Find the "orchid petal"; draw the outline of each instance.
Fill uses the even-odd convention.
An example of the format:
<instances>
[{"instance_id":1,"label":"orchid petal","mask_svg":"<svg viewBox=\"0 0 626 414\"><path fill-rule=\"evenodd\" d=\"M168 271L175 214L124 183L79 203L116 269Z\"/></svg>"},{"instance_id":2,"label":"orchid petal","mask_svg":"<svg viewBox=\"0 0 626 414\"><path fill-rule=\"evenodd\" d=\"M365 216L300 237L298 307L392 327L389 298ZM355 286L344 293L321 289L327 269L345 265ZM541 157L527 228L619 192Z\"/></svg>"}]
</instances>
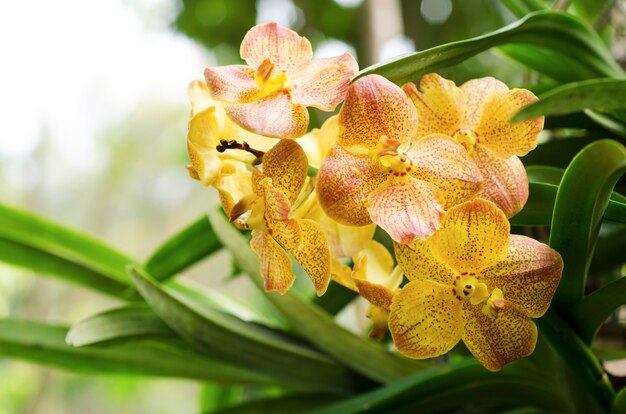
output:
<instances>
[{"instance_id":1,"label":"orchid petal","mask_svg":"<svg viewBox=\"0 0 626 414\"><path fill-rule=\"evenodd\" d=\"M224 102L233 103L245 103L254 100L260 96L260 90L254 79L254 69L241 65L231 65L227 66L211 67L205 69L204 74L212 99Z\"/></svg>"},{"instance_id":2,"label":"orchid petal","mask_svg":"<svg viewBox=\"0 0 626 414\"><path fill-rule=\"evenodd\" d=\"M192 170L196 177L205 186L212 185L218 176L222 167L222 161L218 158L215 146L218 143L219 131L214 107L209 107L191 118L187 138L187 145L189 157L191 162L190 174Z\"/></svg>"},{"instance_id":3,"label":"orchid petal","mask_svg":"<svg viewBox=\"0 0 626 414\"><path fill-rule=\"evenodd\" d=\"M292 140L286 140L281 140L263 156L263 175L272 179L272 185L277 189L283 192L291 204L295 203L307 177L308 161L305 153L298 143Z\"/></svg>"},{"instance_id":4,"label":"orchid petal","mask_svg":"<svg viewBox=\"0 0 626 414\"><path fill-rule=\"evenodd\" d=\"M481 116L478 121L475 132L481 144L487 146L502 157L507 158L513 155L523 156L536 147L538 135L544 127L544 116L512 124L510 122L511 118L524 106L537 101L537 97L530 91L523 89L514 89L504 93L493 93L487 97L483 105Z\"/></svg>"},{"instance_id":5,"label":"orchid petal","mask_svg":"<svg viewBox=\"0 0 626 414\"><path fill-rule=\"evenodd\" d=\"M391 177L388 181L380 185L369 197L370 206L368 208L372 221L376 223L388 233L394 241L401 243L409 243L416 238L422 239L431 236L439 226L439 218L443 213L441 196L438 189L431 184L409 177L398 179Z\"/></svg>"},{"instance_id":6,"label":"orchid petal","mask_svg":"<svg viewBox=\"0 0 626 414\"><path fill-rule=\"evenodd\" d=\"M192 108L190 117L192 117L211 106L215 106L215 102L211 98L210 92L206 82L199 80L194 80L189 84L187 91L187 95L190 102Z\"/></svg>"},{"instance_id":7,"label":"orchid petal","mask_svg":"<svg viewBox=\"0 0 626 414\"><path fill-rule=\"evenodd\" d=\"M477 145L473 154L473 157L485 180L483 184L483 190L476 196L487 199L495 203L508 217L512 217L524 207L529 195L528 180L525 168L517 156L514 155L507 159L502 158L486 147Z\"/></svg>"},{"instance_id":8,"label":"orchid petal","mask_svg":"<svg viewBox=\"0 0 626 414\"><path fill-rule=\"evenodd\" d=\"M221 203L228 217L230 215L233 207L241 200L253 192L251 177L251 173L246 169L244 165L237 163L233 163L223 162L231 170L229 175L221 175L220 177L213 185L218 190Z\"/></svg>"},{"instance_id":9,"label":"orchid petal","mask_svg":"<svg viewBox=\"0 0 626 414\"><path fill-rule=\"evenodd\" d=\"M331 276L334 281L351 290L358 292L358 289L352 277L352 269L348 266L337 259L331 259Z\"/></svg>"},{"instance_id":10,"label":"orchid petal","mask_svg":"<svg viewBox=\"0 0 626 414\"><path fill-rule=\"evenodd\" d=\"M381 307L370 304L367 310L366 316L372 321L372 327L368 337L382 341L384 338L388 330L389 310Z\"/></svg>"},{"instance_id":11,"label":"orchid petal","mask_svg":"<svg viewBox=\"0 0 626 414\"><path fill-rule=\"evenodd\" d=\"M343 101L346 95L349 85L350 79L358 72L358 65L350 53L344 53L343 55L334 57L313 60L309 66L301 72L294 76L293 85L291 91L293 103L317 108L326 111L333 111L339 103Z\"/></svg>"},{"instance_id":12,"label":"orchid petal","mask_svg":"<svg viewBox=\"0 0 626 414\"><path fill-rule=\"evenodd\" d=\"M288 92L279 92L262 99L246 103L238 104L225 104L225 109L228 116L235 122L243 128L249 131L269 137L282 138L296 138L304 135L308 127L309 117L306 108L300 105L293 105Z\"/></svg>"},{"instance_id":13,"label":"orchid petal","mask_svg":"<svg viewBox=\"0 0 626 414\"><path fill-rule=\"evenodd\" d=\"M296 140L301 146L305 152L310 163L308 164L320 168L328 152L335 144L339 131L338 120L338 116L336 115L327 119L320 129L314 129L300 138Z\"/></svg>"},{"instance_id":14,"label":"orchid petal","mask_svg":"<svg viewBox=\"0 0 626 414\"><path fill-rule=\"evenodd\" d=\"M397 140L402 144L408 141L414 136L417 126L417 113L415 107L401 88L379 75L368 75L358 79L350 86L344 103L339 114L340 134L336 143L345 148L354 148L373 149L378 145L382 136Z\"/></svg>"},{"instance_id":15,"label":"orchid petal","mask_svg":"<svg viewBox=\"0 0 626 414\"><path fill-rule=\"evenodd\" d=\"M514 360L530 355L534 350L537 339L537 328L526 313L510 301L504 300L503 305L494 317L486 315L482 310L481 306L467 305L463 312L464 326L462 338L469 350L481 363L484 367L491 371L498 371L506 364Z\"/></svg>"},{"instance_id":16,"label":"orchid petal","mask_svg":"<svg viewBox=\"0 0 626 414\"><path fill-rule=\"evenodd\" d=\"M509 242L510 225L505 215L496 205L489 201L481 199L477 199L451 208L441 219L441 228L430 238L431 248L435 258L460 274L477 272L487 267L494 265L505 258Z\"/></svg>"},{"instance_id":17,"label":"orchid petal","mask_svg":"<svg viewBox=\"0 0 626 414\"><path fill-rule=\"evenodd\" d=\"M277 291L283 294L288 291L295 280L295 276L291 269L291 260L284 250L265 232L254 230L252 233L252 238L250 243L252 250L256 252L260 258L260 272L264 279L264 287L266 291Z\"/></svg>"},{"instance_id":18,"label":"orchid petal","mask_svg":"<svg viewBox=\"0 0 626 414\"><path fill-rule=\"evenodd\" d=\"M429 240L415 240L409 244L394 243L394 249L398 263L400 267L409 280L416 281L428 279L444 284L452 285L454 281L455 273L447 266L436 259L431 250Z\"/></svg>"},{"instance_id":19,"label":"orchid petal","mask_svg":"<svg viewBox=\"0 0 626 414\"><path fill-rule=\"evenodd\" d=\"M393 258L387 249L380 243L374 240L370 240L366 247L353 257L354 265L354 278L364 280L372 283L388 287L393 290L398 287L401 280L391 280L391 276L394 266Z\"/></svg>"},{"instance_id":20,"label":"orchid petal","mask_svg":"<svg viewBox=\"0 0 626 414\"><path fill-rule=\"evenodd\" d=\"M415 84L409 83L403 86L403 89L413 102L417 110L419 123L416 137L419 138L434 133L439 133L451 136L461 127L462 118L464 107L464 95L456 86L453 81L449 81L434 73L422 76L419 87L421 91L420 93Z\"/></svg>"},{"instance_id":21,"label":"orchid petal","mask_svg":"<svg viewBox=\"0 0 626 414\"><path fill-rule=\"evenodd\" d=\"M495 92L506 92L509 90L507 85L500 81L492 77L483 77L485 78L474 79L467 81L460 87L465 96L465 108L462 127L472 130L475 128L482 112L482 108L485 101L488 96Z\"/></svg>"},{"instance_id":22,"label":"orchid petal","mask_svg":"<svg viewBox=\"0 0 626 414\"><path fill-rule=\"evenodd\" d=\"M464 147L445 135L439 134L432 134L416 142L406 155L412 162L410 174L414 177L433 184L439 188L445 201L444 208L448 208L452 206L468 200L477 195L482 188L483 177L472 159L467 153Z\"/></svg>"},{"instance_id":23,"label":"orchid petal","mask_svg":"<svg viewBox=\"0 0 626 414\"><path fill-rule=\"evenodd\" d=\"M360 295L373 305L388 310L391 305L393 297L393 292L388 288L382 285L370 282L366 280L358 279L353 279L358 289Z\"/></svg>"},{"instance_id":24,"label":"orchid petal","mask_svg":"<svg viewBox=\"0 0 626 414\"><path fill-rule=\"evenodd\" d=\"M517 235L511 235L507 255L505 259L493 266L483 270L478 277L490 287L496 287L502 290L505 298L524 309L532 317L541 317L548 308L552 297L559 283L563 268L563 262L559 254L548 246L531 238Z\"/></svg>"},{"instance_id":25,"label":"orchid petal","mask_svg":"<svg viewBox=\"0 0 626 414\"><path fill-rule=\"evenodd\" d=\"M300 36L295 32L289 29L282 27L275 23L271 22L253 27L246 34L241 44L240 51L241 58L245 60L251 68L258 68L265 59L269 58L271 62L286 72L297 72L311 63L313 54L310 42L305 38Z\"/></svg>"},{"instance_id":26,"label":"orchid petal","mask_svg":"<svg viewBox=\"0 0 626 414\"><path fill-rule=\"evenodd\" d=\"M372 223L367 208L368 195L387 179L389 172L378 162L374 163L368 156L354 155L336 145L329 152L318 174L317 192L320 204L328 216L340 223L355 226L362 226Z\"/></svg>"},{"instance_id":27,"label":"orchid petal","mask_svg":"<svg viewBox=\"0 0 626 414\"><path fill-rule=\"evenodd\" d=\"M394 295L389 317L389 329L398 350L406 356L419 359L435 357L446 353L460 340L463 328L462 309L461 302L455 298L453 290L449 285L445 285L428 280L416 282L410 282Z\"/></svg>"}]
</instances>

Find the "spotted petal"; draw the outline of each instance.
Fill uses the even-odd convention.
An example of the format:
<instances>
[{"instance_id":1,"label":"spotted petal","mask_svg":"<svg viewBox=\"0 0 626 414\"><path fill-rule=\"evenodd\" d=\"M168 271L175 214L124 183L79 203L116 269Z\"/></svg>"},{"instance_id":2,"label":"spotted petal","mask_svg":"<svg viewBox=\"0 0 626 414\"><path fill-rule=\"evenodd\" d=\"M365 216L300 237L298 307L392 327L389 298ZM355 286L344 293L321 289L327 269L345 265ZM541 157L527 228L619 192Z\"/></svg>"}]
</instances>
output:
<instances>
[{"instance_id":1,"label":"spotted petal","mask_svg":"<svg viewBox=\"0 0 626 414\"><path fill-rule=\"evenodd\" d=\"M429 240L415 240L409 244L394 243L394 249L398 263L402 270L409 280L414 281L424 280L428 279L439 283L452 285L454 281L455 273L447 266L435 258L431 250Z\"/></svg>"},{"instance_id":2,"label":"spotted petal","mask_svg":"<svg viewBox=\"0 0 626 414\"><path fill-rule=\"evenodd\" d=\"M280 26L274 22L258 25L249 30L241 43L240 52L241 58L245 60L250 66L256 70L265 59L269 58L271 62L283 70L289 72L298 72L311 63L313 54L310 42L305 38L300 36L295 32L291 30Z\"/></svg>"},{"instance_id":3,"label":"spotted petal","mask_svg":"<svg viewBox=\"0 0 626 414\"><path fill-rule=\"evenodd\" d=\"M502 290L505 298L524 309L532 317L539 317L543 315L549 306L552 297L559 283L563 268L563 262L559 254L548 246L531 238L512 234L507 255L505 259L494 266L483 270L479 276L489 287L496 287Z\"/></svg>"},{"instance_id":4,"label":"spotted petal","mask_svg":"<svg viewBox=\"0 0 626 414\"><path fill-rule=\"evenodd\" d=\"M493 203L482 199L477 199L451 208L441 219L441 227L430 239L432 252L437 260L446 264L458 273L477 272L487 267L494 265L505 258L509 242L510 225L504 213Z\"/></svg>"},{"instance_id":5,"label":"spotted petal","mask_svg":"<svg viewBox=\"0 0 626 414\"><path fill-rule=\"evenodd\" d=\"M263 156L263 175L272 179L272 185L286 195L291 204L295 203L307 177L308 161L305 153L298 143L292 140L286 140L284 139L279 142Z\"/></svg>"},{"instance_id":6,"label":"spotted petal","mask_svg":"<svg viewBox=\"0 0 626 414\"><path fill-rule=\"evenodd\" d=\"M260 90L254 79L255 70L246 66L240 65L231 65L229 66L210 67L205 69L204 74L212 98L219 101L231 103L246 103L258 98L260 95Z\"/></svg>"},{"instance_id":7,"label":"spotted petal","mask_svg":"<svg viewBox=\"0 0 626 414\"><path fill-rule=\"evenodd\" d=\"M295 280L295 276L291 269L291 260L284 250L265 232L254 230L252 233L252 238L250 243L252 250L256 252L260 258L260 272L264 279L264 287L266 291L277 291L283 294L289 289Z\"/></svg>"},{"instance_id":8,"label":"spotted petal","mask_svg":"<svg viewBox=\"0 0 626 414\"><path fill-rule=\"evenodd\" d=\"M467 305L463 313L464 324L463 335L463 340L470 351L481 363L486 368L491 371L498 371L507 363L531 354L534 350L537 339L537 329L534 323L529 318L528 314L511 302L504 299L503 307L499 311L496 317L490 317L483 313L481 306Z\"/></svg>"},{"instance_id":9,"label":"spotted petal","mask_svg":"<svg viewBox=\"0 0 626 414\"><path fill-rule=\"evenodd\" d=\"M463 146L457 143L448 136L440 134L432 134L416 142L407 154L413 164L410 172L413 177L433 184L440 189L445 201L444 209L473 198L482 188L483 177L475 163L467 153Z\"/></svg>"},{"instance_id":10,"label":"spotted petal","mask_svg":"<svg viewBox=\"0 0 626 414\"><path fill-rule=\"evenodd\" d=\"M339 115L340 133L337 143L345 148L351 148L374 149L379 143L380 139L383 135L403 143L407 142L414 136L417 126L417 113L415 107L401 88L379 75L368 75L358 79L351 85Z\"/></svg>"},{"instance_id":11,"label":"spotted petal","mask_svg":"<svg viewBox=\"0 0 626 414\"><path fill-rule=\"evenodd\" d=\"M460 340L463 328L462 309L461 302L454 297L453 289L448 285L444 285L428 280L411 282L394 295L389 318L389 328L398 351L409 357L422 359L435 357L446 353Z\"/></svg>"},{"instance_id":12,"label":"spotted petal","mask_svg":"<svg viewBox=\"0 0 626 414\"><path fill-rule=\"evenodd\" d=\"M504 158L508 158L513 155L523 156L537 146L537 138L544 126L544 116L513 124L510 123L511 118L524 106L536 101L536 96L526 89L514 89L504 93L493 93L489 95L483 105L481 115L477 123L475 132L479 139L481 144L486 146Z\"/></svg>"},{"instance_id":13,"label":"spotted petal","mask_svg":"<svg viewBox=\"0 0 626 414\"><path fill-rule=\"evenodd\" d=\"M262 99L247 103L237 104L225 104L225 109L228 116L235 122L243 128L249 131L269 137L282 138L296 138L304 135L308 127L309 119L308 112L304 106L292 104L290 96L288 92L279 92Z\"/></svg>"},{"instance_id":14,"label":"spotted petal","mask_svg":"<svg viewBox=\"0 0 626 414\"><path fill-rule=\"evenodd\" d=\"M420 83L420 93L415 84L409 83L403 86L404 91L412 100L417 110L419 123L416 137L419 138L434 133L439 133L451 136L460 128L464 109L464 96L460 89L451 81L443 78L435 73L431 73L422 77Z\"/></svg>"},{"instance_id":15,"label":"spotted petal","mask_svg":"<svg viewBox=\"0 0 626 414\"><path fill-rule=\"evenodd\" d=\"M527 201L529 192L528 185L528 178L524 167L518 157L514 155L506 159L502 158L486 147L478 145L472 155L485 180L483 184L483 189L477 196L487 199L495 203L499 208L503 210L507 217L511 217L521 210Z\"/></svg>"},{"instance_id":16,"label":"spotted petal","mask_svg":"<svg viewBox=\"0 0 626 414\"><path fill-rule=\"evenodd\" d=\"M401 243L409 243L416 238L422 239L431 236L439 226L439 218L443 213L442 206L442 199L438 189L431 184L409 177L396 178L391 176L388 181L380 185L369 197L370 205L368 209L372 220L389 234L394 241Z\"/></svg>"},{"instance_id":17,"label":"spotted petal","mask_svg":"<svg viewBox=\"0 0 626 414\"><path fill-rule=\"evenodd\" d=\"M507 92L508 88L506 84L492 77L483 77L485 78L474 79L467 81L460 87L465 96L465 109L463 119L462 127L472 130L475 128L482 111L483 104L488 96L495 92Z\"/></svg>"},{"instance_id":18,"label":"spotted petal","mask_svg":"<svg viewBox=\"0 0 626 414\"><path fill-rule=\"evenodd\" d=\"M336 145L328 154L318 174L317 192L320 204L328 216L340 223L355 226L362 226L372 223L367 208L368 195L387 179L389 172L379 163L373 163L368 156L352 154Z\"/></svg>"},{"instance_id":19,"label":"spotted petal","mask_svg":"<svg viewBox=\"0 0 626 414\"><path fill-rule=\"evenodd\" d=\"M348 88L350 79L355 75L358 70L358 66L351 54L346 53L340 56L313 60L306 69L294 76L293 85L291 91L293 103L317 108L326 111L333 111L339 103L343 101L346 95Z\"/></svg>"}]
</instances>

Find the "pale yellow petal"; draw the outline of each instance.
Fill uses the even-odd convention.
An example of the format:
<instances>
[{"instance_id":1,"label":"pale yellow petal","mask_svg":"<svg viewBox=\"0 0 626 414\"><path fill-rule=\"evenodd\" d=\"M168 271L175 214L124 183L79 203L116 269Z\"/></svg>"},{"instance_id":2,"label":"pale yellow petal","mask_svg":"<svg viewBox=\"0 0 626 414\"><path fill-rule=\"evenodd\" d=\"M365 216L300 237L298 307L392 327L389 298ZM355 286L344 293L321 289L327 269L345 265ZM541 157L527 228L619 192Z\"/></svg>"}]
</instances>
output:
<instances>
[{"instance_id":1,"label":"pale yellow petal","mask_svg":"<svg viewBox=\"0 0 626 414\"><path fill-rule=\"evenodd\" d=\"M260 258L260 272L264 279L264 287L266 291L277 291L283 294L290 288L295 280L295 276L291 269L291 261L289 257L283 249L268 234L261 231L254 230L252 233L252 238L250 243L252 250L256 252Z\"/></svg>"},{"instance_id":2,"label":"pale yellow petal","mask_svg":"<svg viewBox=\"0 0 626 414\"><path fill-rule=\"evenodd\" d=\"M481 115L475 130L479 143L486 146L504 158L508 158L513 155L521 156L525 155L537 146L537 138L544 126L544 116L512 124L510 122L511 118L524 106L537 101L537 97L529 91L524 89L514 89L507 92L501 93L496 92L488 96L483 105Z\"/></svg>"},{"instance_id":3,"label":"pale yellow petal","mask_svg":"<svg viewBox=\"0 0 626 414\"><path fill-rule=\"evenodd\" d=\"M187 95L190 102L192 108L190 116L191 117L204 110L211 106L215 106L215 102L211 98L209 89L205 81L198 80L194 80L189 84L187 91Z\"/></svg>"},{"instance_id":4,"label":"pale yellow petal","mask_svg":"<svg viewBox=\"0 0 626 414\"><path fill-rule=\"evenodd\" d=\"M219 128L215 113L215 107L208 107L191 118L187 138L187 147L189 156L191 163L191 167L204 186L212 185L219 175L222 166L222 162L218 157L217 152L215 147L219 141Z\"/></svg>"},{"instance_id":5,"label":"pale yellow petal","mask_svg":"<svg viewBox=\"0 0 626 414\"><path fill-rule=\"evenodd\" d=\"M412 100L417 110L418 116L418 127L416 137L420 138L427 135L435 133L445 134L451 136L460 128L464 109L464 96L460 89L451 81L449 81L434 73L422 76L418 90L415 84L409 83L403 86L404 91Z\"/></svg>"},{"instance_id":6,"label":"pale yellow petal","mask_svg":"<svg viewBox=\"0 0 626 414\"><path fill-rule=\"evenodd\" d=\"M368 195L381 184L386 181L389 174L387 169L383 167L381 163L375 163L367 156L354 155L336 145L329 152L318 174L317 192L320 204L327 215L341 224L356 226L362 226L372 223L367 208Z\"/></svg>"},{"instance_id":7,"label":"pale yellow petal","mask_svg":"<svg viewBox=\"0 0 626 414\"><path fill-rule=\"evenodd\" d=\"M396 258L400 267L409 280L414 281L424 280L428 279L439 283L452 285L456 274L447 266L443 263L437 260L431 250L429 240L416 240L409 244L394 243L394 247Z\"/></svg>"},{"instance_id":8,"label":"pale yellow petal","mask_svg":"<svg viewBox=\"0 0 626 414\"><path fill-rule=\"evenodd\" d=\"M392 287L388 283L394 267L394 261L390 252L380 243L374 240L370 240L363 250L359 252L353 257L354 267L354 277L358 279L365 280L371 283L377 284L388 287Z\"/></svg>"},{"instance_id":9,"label":"pale yellow petal","mask_svg":"<svg viewBox=\"0 0 626 414\"><path fill-rule=\"evenodd\" d=\"M382 341L385 337L388 330L389 310L384 308L379 307L374 305L370 305L367 310L366 316L372 321L372 327L368 337Z\"/></svg>"},{"instance_id":10,"label":"pale yellow petal","mask_svg":"<svg viewBox=\"0 0 626 414\"><path fill-rule=\"evenodd\" d=\"M292 140L286 140L281 140L263 156L263 175L272 179L272 185L277 189L284 193L292 204L296 201L307 177L308 161L305 153L298 143Z\"/></svg>"},{"instance_id":11,"label":"pale yellow petal","mask_svg":"<svg viewBox=\"0 0 626 414\"><path fill-rule=\"evenodd\" d=\"M474 273L497 263L505 258L509 242L510 225L505 215L496 205L489 201L481 199L477 199L451 208L441 219L441 227L429 240L433 254L437 260L448 265L452 269L461 274L466 272Z\"/></svg>"},{"instance_id":12,"label":"pale yellow petal","mask_svg":"<svg viewBox=\"0 0 626 414\"><path fill-rule=\"evenodd\" d=\"M358 292L358 289L352 277L352 269L348 266L337 259L331 259L331 276L334 281L351 290Z\"/></svg>"},{"instance_id":13,"label":"pale yellow petal","mask_svg":"<svg viewBox=\"0 0 626 414\"><path fill-rule=\"evenodd\" d=\"M480 305L471 305L467 302L463 313L463 330L462 339L470 351L484 367L491 371L498 371L505 365L514 360L530 355L534 350L537 339L537 328L526 313L510 301L504 300L503 305L494 317L486 315L482 310Z\"/></svg>"},{"instance_id":14,"label":"pale yellow petal","mask_svg":"<svg viewBox=\"0 0 626 414\"><path fill-rule=\"evenodd\" d=\"M529 195L528 179L525 168L517 156L513 155L507 159L502 158L487 148L479 145L475 147L473 158L485 179L483 183L483 190L476 196L494 202L508 217L512 217L524 207Z\"/></svg>"},{"instance_id":15,"label":"pale yellow petal","mask_svg":"<svg viewBox=\"0 0 626 414\"><path fill-rule=\"evenodd\" d=\"M445 209L473 198L479 193L483 186L483 176L476 165L463 146L459 144L446 135L438 134L432 134L416 142L407 154L412 163L410 174L416 178L430 183L438 187L445 201L444 205Z\"/></svg>"},{"instance_id":16,"label":"pale yellow petal","mask_svg":"<svg viewBox=\"0 0 626 414\"><path fill-rule=\"evenodd\" d=\"M339 114L339 121L340 131L337 143L345 148L351 148L372 149L377 147L382 136L397 140L402 144L408 142L415 134L417 126L417 113L415 107L400 87L379 75L369 75L357 79L350 87L344 103Z\"/></svg>"},{"instance_id":17,"label":"pale yellow petal","mask_svg":"<svg viewBox=\"0 0 626 414\"><path fill-rule=\"evenodd\" d=\"M255 26L248 31L241 44L240 51L241 58L245 60L249 65L256 70L265 59L269 58L271 62L283 70L289 72L298 72L310 64L313 56L311 44L306 38L300 36L295 32L289 29L282 27L272 22Z\"/></svg>"},{"instance_id":18,"label":"pale yellow petal","mask_svg":"<svg viewBox=\"0 0 626 414\"><path fill-rule=\"evenodd\" d=\"M439 220L443 212L442 206L443 202L439 189L431 184L407 176L400 178L392 177L370 194L369 199L370 204L368 208L372 221L385 230L394 241L401 243L409 243L416 238L423 239L432 235L439 226Z\"/></svg>"},{"instance_id":19,"label":"pale yellow petal","mask_svg":"<svg viewBox=\"0 0 626 414\"><path fill-rule=\"evenodd\" d=\"M492 77L483 77L485 78L474 79L467 81L460 87L465 96L465 108L462 127L472 130L475 128L482 111L482 107L487 97L495 92L507 92L508 88L506 84Z\"/></svg>"},{"instance_id":20,"label":"pale yellow petal","mask_svg":"<svg viewBox=\"0 0 626 414\"><path fill-rule=\"evenodd\" d=\"M462 309L461 302L455 298L452 287L428 280L411 282L405 286L394 295L389 317L389 328L398 351L409 357L421 359L439 356L449 351L460 340L463 328Z\"/></svg>"},{"instance_id":21,"label":"pale yellow petal","mask_svg":"<svg viewBox=\"0 0 626 414\"><path fill-rule=\"evenodd\" d=\"M226 164L230 164L231 174L221 176L214 184L215 188L218 190L221 202L225 212L229 217L233 207L246 196L253 193L251 176L251 172L247 170L243 164L237 163L224 163Z\"/></svg>"},{"instance_id":22,"label":"pale yellow petal","mask_svg":"<svg viewBox=\"0 0 626 414\"><path fill-rule=\"evenodd\" d=\"M546 245L528 237L516 235L511 235L507 256L499 263L482 271L479 275L479 279L491 288L498 288L502 290L505 298L521 307L532 317L541 317L548 308L561 277L563 268L563 262L558 252Z\"/></svg>"},{"instance_id":23,"label":"pale yellow petal","mask_svg":"<svg viewBox=\"0 0 626 414\"><path fill-rule=\"evenodd\" d=\"M339 132L338 120L338 116L336 115L327 119L320 129L314 129L300 138L296 140L301 146L305 152L309 161L309 164L318 168L321 167L322 163L330 149L334 146Z\"/></svg>"}]
</instances>

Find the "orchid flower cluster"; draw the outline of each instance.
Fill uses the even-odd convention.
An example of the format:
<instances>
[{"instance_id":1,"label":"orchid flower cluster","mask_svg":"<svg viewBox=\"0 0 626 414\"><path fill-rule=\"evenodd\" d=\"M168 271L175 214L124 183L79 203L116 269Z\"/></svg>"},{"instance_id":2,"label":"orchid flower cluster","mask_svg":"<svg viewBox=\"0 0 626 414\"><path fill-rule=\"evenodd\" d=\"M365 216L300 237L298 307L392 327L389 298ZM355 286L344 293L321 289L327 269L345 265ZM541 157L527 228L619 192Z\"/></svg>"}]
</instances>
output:
<instances>
[{"instance_id":1,"label":"orchid flower cluster","mask_svg":"<svg viewBox=\"0 0 626 414\"><path fill-rule=\"evenodd\" d=\"M270 23L252 27L241 43L241 57L248 64L206 68L204 81L193 81L188 90L192 106L187 143L190 159L189 174L206 186L217 188L224 211L236 227L252 230L250 246L258 254L265 290L286 293L293 283L292 258L307 272L319 296L325 293L331 279L355 291L369 302L367 315L372 321L371 336L382 340L389 330L398 351L411 358L430 358L445 354L462 339L469 350L488 370L496 371L509 362L533 353L538 333L532 319L545 313L561 277L563 264L559 253L531 238L511 234L508 219L522 209L528 197L528 178L519 158L536 147L543 117L513 124L508 121L521 107L537 99L529 90L509 88L494 78L473 79L460 87L436 74L424 75L418 86L410 82L401 88L378 74L353 79L359 69L351 54L314 60L310 42L289 29ZM308 132L308 106L331 112L343 101L339 114L328 118L321 127ZM395 256L373 238L377 225L393 239Z\"/></svg>"}]
</instances>

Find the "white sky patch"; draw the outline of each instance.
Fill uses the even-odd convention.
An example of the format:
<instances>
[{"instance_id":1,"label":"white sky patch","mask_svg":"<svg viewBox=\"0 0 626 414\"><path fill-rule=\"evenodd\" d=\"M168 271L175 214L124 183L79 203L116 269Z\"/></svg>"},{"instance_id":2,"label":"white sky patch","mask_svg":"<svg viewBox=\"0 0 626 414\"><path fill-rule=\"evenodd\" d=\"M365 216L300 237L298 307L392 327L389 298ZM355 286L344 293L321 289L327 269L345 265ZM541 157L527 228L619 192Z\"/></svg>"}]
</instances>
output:
<instances>
[{"instance_id":1,"label":"white sky patch","mask_svg":"<svg viewBox=\"0 0 626 414\"><path fill-rule=\"evenodd\" d=\"M420 10L422 15L427 22L431 24L442 24L446 22L449 17L451 13L453 8L451 0L422 0Z\"/></svg>"},{"instance_id":2,"label":"white sky patch","mask_svg":"<svg viewBox=\"0 0 626 414\"><path fill-rule=\"evenodd\" d=\"M335 0L335 2L343 7L350 8L355 8L359 6L363 3L364 0Z\"/></svg>"},{"instance_id":3,"label":"white sky patch","mask_svg":"<svg viewBox=\"0 0 626 414\"><path fill-rule=\"evenodd\" d=\"M201 78L204 67L210 64L207 53L189 39L166 28L149 28L124 0L111 0L99 2L88 2L77 0L62 0L54 1L37 0L30 2L0 2L0 74L0 157L26 158L37 145L44 131L69 167L82 171L92 170L98 166L98 139L104 127L122 120L145 96L154 96L165 101L187 105L186 87L191 80ZM172 0L156 0L157 3Z\"/></svg>"},{"instance_id":4,"label":"white sky patch","mask_svg":"<svg viewBox=\"0 0 626 414\"><path fill-rule=\"evenodd\" d=\"M259 24L270 22L275 22L282 26L291 28L297 31L301 27L297 27L298 20L304 16L301 16L302 11L297 7L295 5L292 0L257 0L257 14L256 23Z\"/></svg>"},{"instance_id":5,"label":"white sky patch","mask_svg":"<svg viewBox=\"0 0 626 414\"><path fill-rule=\"evenodd\" d=\"M354 58L358 60L357 56L356 51L354 47L342 41L335 39L331 38L323 41L319 43L314 53L314 58L322 58L338 56L343 54L346 52L350 52Z\"/></svg>"},{"instance_id":6,"label":"white sky patch","mask_svg":"<svg viewBox=\"0 0 626 414\"><path fill-rule=\"evenodd\" d=\"M391 38L384 43L379 53L378 61L383 61L404 54L414 52L416 50L414 41L410 38L402 35L398 35Z\"/></svg>"}]
</instances>

